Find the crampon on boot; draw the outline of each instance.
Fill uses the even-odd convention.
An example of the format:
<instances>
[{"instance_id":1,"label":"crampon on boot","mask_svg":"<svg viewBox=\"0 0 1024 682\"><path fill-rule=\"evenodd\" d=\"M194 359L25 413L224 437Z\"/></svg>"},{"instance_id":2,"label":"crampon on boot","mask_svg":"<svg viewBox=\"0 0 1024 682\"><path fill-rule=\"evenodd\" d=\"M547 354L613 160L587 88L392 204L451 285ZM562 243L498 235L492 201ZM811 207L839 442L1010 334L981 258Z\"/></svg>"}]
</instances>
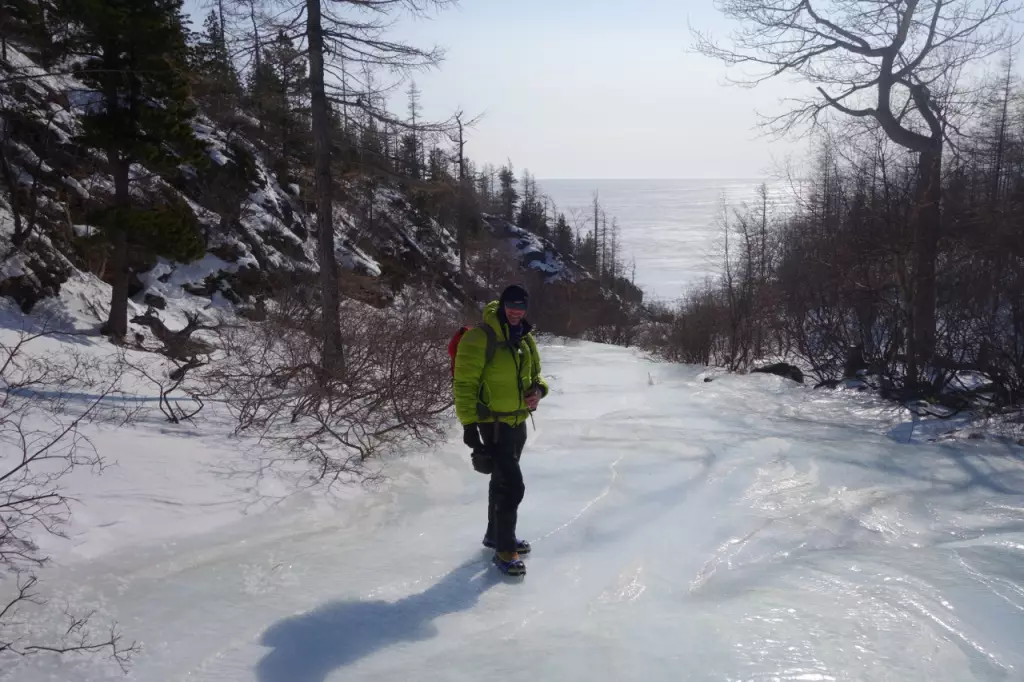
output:
<instances>
[{"instance_id":1,"label":"crampon on boot","mask_svg":"<svg viewBox=\"0 0 1024 682\"><path fill-rule=\"evenodd\" d=\"M517 540L516 545L516 552L520 555L525 555L530 553L532 549L530 543L524 540ZM489 549L495 549L496 545L492 539L485 537L482 542L483 546Z\"/></svg>"},{"instance_id":2,"label":"crampon on boot","mask_svg":"<svg viewBox=\"0 0 1024 682\"><path fill-rule=\"evenodd\" d=\"M509 553L495 552L493 559L494 563L502 573L512 576L524 576L526 572L526 566L519 557L518 553Z\"/></svg>"}]
</instances>

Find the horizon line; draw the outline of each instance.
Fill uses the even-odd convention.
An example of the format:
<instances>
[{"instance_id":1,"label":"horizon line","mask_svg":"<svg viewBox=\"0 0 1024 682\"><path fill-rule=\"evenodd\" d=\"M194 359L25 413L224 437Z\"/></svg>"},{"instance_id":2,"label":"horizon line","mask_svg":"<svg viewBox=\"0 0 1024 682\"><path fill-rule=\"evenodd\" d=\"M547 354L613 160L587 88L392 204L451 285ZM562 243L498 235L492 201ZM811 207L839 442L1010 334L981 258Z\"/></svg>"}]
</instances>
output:
<instances>
[{"instance_id":1,"label":"horizon line","mask_svg":"<svg viewBox=\"0 0 1024 682\"><path fill-rule=\"evenodd\" d=\"M592 181L647 181L658 180L663 181L667 180L680 181L710 181L733 180L766 180L771 178L768 176L733 176L711 177L546 177L534 176L536 181L553 180Z\"/></svg>"}]
</instances>

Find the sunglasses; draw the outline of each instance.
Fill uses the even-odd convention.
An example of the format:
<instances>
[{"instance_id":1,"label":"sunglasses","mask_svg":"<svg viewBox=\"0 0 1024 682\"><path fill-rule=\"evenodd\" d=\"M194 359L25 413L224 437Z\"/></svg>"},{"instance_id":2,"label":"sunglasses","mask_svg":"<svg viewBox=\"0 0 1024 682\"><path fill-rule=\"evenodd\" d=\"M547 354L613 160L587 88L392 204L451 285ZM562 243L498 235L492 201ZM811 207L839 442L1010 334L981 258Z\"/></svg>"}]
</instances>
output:
<instances>
[{"instance_id":1,"label":"sunglasses","mask_svg":"<svg viewBox=\"0 0 1024 682\"><path fill-rule=\"evenodd\" d=\"M519 310L523 311L527 310L527 302L518 302L508 301L504 304L506 308L513 310Z\"/></svg>"}]
</instances>

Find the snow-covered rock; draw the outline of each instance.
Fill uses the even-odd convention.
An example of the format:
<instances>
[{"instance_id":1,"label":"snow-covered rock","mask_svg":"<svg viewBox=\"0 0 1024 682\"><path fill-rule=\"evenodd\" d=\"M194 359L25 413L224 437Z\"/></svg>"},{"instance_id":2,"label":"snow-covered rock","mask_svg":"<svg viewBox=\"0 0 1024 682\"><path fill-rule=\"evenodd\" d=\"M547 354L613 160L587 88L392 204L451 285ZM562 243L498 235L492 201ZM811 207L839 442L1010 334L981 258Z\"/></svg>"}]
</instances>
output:
<instances>
[{"instance_id":1,"label":"snow-covered rock","mask_svg":"<svg viewBox=\"0 0 1024 682\"><path fill-rule=\"evenodd\" d=\"M593 279L592 275L573 258L562 254L551 240L543 238L529 231L519 227L499 216L485 215L484 219L493 234L506 240L520 257L525 268L542 273L546 282L578 282L584 280Z\"/></svg>"}]
</instances>

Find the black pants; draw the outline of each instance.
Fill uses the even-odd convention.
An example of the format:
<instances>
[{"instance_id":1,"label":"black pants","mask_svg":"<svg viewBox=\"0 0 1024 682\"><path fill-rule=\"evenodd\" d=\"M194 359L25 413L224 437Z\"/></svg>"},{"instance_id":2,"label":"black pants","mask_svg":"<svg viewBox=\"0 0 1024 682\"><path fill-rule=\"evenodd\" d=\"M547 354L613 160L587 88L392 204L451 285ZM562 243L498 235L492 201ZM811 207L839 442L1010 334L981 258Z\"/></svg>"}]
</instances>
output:
<instances>
[{"instance_id":1,"label":"black pants","mask_svg":"<svg viewBox=\"0 0 1024 682\"><path fill-rule=\"evenodd\" d=\"M488 501L488 521L486 537L494 540L496 552L516 552L516 529L518 508L524 496L525 488L519 461L527 439L527 428L524 422L515 428L502 423L498 425L497 442L494 442L494 426L489 424L481 427L481 432L492 455L494 466L490 479Z\"/></svg>"}]
</instances>

